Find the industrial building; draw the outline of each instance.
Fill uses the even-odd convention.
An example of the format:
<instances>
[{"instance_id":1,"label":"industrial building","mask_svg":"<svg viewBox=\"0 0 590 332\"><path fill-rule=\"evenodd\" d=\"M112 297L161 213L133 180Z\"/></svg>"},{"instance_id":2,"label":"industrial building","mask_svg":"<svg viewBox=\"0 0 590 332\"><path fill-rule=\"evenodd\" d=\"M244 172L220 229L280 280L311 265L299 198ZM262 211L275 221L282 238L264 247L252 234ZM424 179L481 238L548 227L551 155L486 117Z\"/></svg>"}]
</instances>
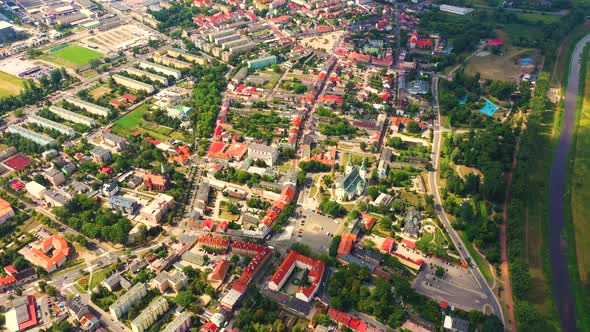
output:
<instances>
[{"instance_id":1,"label":"industrial building","mask_svg":"<svg viewBox=\"0 0 590 332\"><path fill-rule=\"evenodd\" d=\"M111 315L117 319L121 318L123 314L124 314L130 309L133 304L147 295L147 291L146 287L144 283L138 282L140 283L135 284L131 289L121 296L109 307L109 311Z\"/></svg>"},{"instance_id":2,"label":"industrial building","mask_svg":"<svg viewBox=\"0 0 590 332\"><path fill-rule=\"evenodd\" d=\"M87 112L93 114L106 117L109 115L110 110L107 108L102 106L87 102L77 98L69 97L64 99L68 102L72 104L83 109Z\"/></svg>"},{"instance_id":3,"label":"industrial building","mask_svg":"<svg viewBox=\"0 0 590 332\"><path fill-rule=\"evenodd\" d=\"M142 69L151 69L167 76L172 76L176 78L176 79L180 79L182 75L180 71L176 69L168 67L154 63L146 62L140 62L138 66Z\"/></svg>"},{"instance_id":4,"label":"industrial building","mask_svg":"<svg viewBox=\"0 0 590 332\"><path fill-rule=\"evenodd\" d=\"M28 122L33 123L45 128L49 128L71 137L75 136L75 130L72 128L57 122L41 117L37 115L28 115Z\"/></svg>"},{"instance_id":5,"label":"industrial building","mask_svg":"<svg viewBox=\"0 0 590 332\"><path fill-rule=\"evenodd\" d=\"M160 296L149 305L146 309L142 311L140 315L135 318L131 323L131 327L133 332L142 332L146 330L162 315L168 310L168 302L165 298Z\"/></svg>"},{"instance_id":6,"label":"industrial building","mask_svg":"<svg viewBox=\"0 0 590 332\"><path fill-rule=\"evenodd\" d=\"M124 70L128 73L128 74L133 75L140 77L146 77L152 81L156 81L162 83L162 84L167 86L168 84L168 80L166 77L151 73L151 72L146 71L131 67Z\"/></svg>"},{"instance_id":7,"label":"industrial building","mask_svg":"<svg viewBox=\"0 0 590 332\"><path fill-rule=\"evenodd\" d=\"M71 122L85 125L91 127L96 126L96 121L89 117L67 110L63 108L54 106L50 106L49 111L63 119Z\"/></svg>"},{"instance_id":8,"label":"industrial building","mask_svg":"<svg viewBox=\"0 0 590 332\"><path fill-rule=\"evenodd\" d=\"M444 4L439 6L441 11L459 15L465 15L469 14L475 10L471 8L461 7L460 7L449 5Z\"/></svg>"},{"instance_id":9,"label":"industrial building","mask_svg":"<svg viewBox=\"0 0 590 332\"><path fill-rule=\"evenodd\" d=\"M270 56L269 56L253 60L251 60L247 61L248 67L249 68L251 68L255 70L262 69L277 63L277 57L273 55L272 55Z\"/></svg>"},{"instance_id":10,"label":"industrial building","mask_svg":"<svg viewBox=\"0 0 590 332\"><path fill-rule=\"evenodd\" d=\"M8 132L14 134L18 135L22 137L30 140L38 144L43 146L56 144L56 140L44 134L38 133L20 126L12 125L8 125Z\"/></svg>"},{"instance_id":11,"label":"industrial building","mask_svg":"<svg viewBox=\"0 0 590 332\"><path fill-rule=\"evenodd\" d=\"M154 86L150 84L144 83L140 81L120 75L116 74L112 75L113 80L118 84L122 85L130 89L145 91L148 93L153 93L155 90Z\"/></svg>"}]
</instances>

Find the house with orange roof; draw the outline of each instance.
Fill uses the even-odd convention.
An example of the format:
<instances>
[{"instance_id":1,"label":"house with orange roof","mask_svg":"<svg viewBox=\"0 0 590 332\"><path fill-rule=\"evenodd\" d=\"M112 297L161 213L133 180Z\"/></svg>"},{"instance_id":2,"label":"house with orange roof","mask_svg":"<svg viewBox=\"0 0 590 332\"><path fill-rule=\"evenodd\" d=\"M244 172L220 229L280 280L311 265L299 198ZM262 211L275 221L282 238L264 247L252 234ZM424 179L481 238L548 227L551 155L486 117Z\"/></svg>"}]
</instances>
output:
<instances>
[{"instance_id":1,"label":"house with orange roof","mask_svg":"<svg viewBox=\"0 0 590 332\"><path fill-rule=\"evenodd\" d=\"M9 202L1 198L0 199L0 225L4 223L15 216L15 215L14 211Z\"/></svg>"},{"instance_id":2,"label":"house with orange roof","mask_svg":"<svg viewBox=\"0 0 590 332\"><path fill-rule=\"evenodd\" d=\"M211 274L211 279L212 281L223 282L228 271L230 266L230 261L225 259L220 259L215 266L214 270Z\"/></svg>"},{"instance_id":3,"label":"house with orange roof","mask_svg":"<svg viewBox=\"0 0 590 332\"><path fill-rule=\"evenodd\" d=\"M356 235L351 233L343 233L341 237L341 240L338 247L337 254L338 257L350 254L355 241L356 241Z\"/></svg>"}]
</instances>

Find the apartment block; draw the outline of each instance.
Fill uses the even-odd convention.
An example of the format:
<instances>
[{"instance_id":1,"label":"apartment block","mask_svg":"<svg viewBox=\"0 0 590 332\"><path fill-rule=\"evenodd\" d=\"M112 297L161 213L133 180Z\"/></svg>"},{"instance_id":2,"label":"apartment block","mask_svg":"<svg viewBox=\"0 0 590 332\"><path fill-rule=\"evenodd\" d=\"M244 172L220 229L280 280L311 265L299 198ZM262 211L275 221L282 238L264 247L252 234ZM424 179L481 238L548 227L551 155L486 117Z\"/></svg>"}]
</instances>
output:
<instances>
[{"instance_id":1,"label":"apartment block","mask_svg":"<svg viewBox=\"0 0 590 332\"><path fill-rule=\"evenodd\" d=\"M243 45L241 45L229 48L229 52L231 56L237 55L248 52L256 47L256 44L251 42L248 43Z\"/></svg>"},{"instance_id":2,"label":"apartment block","mask_svg":"<svg viewBox=\"0 0 590 332\"><path fill-rule=\"evenodd\" d=\"M239 39L225 42L221 45L223 49L229 49L232 47L243 45L249 43L249 39L247 38L241 38Z\"/></svg>"},{"instance_id":3,"label":"apartment block","mask_svg":"<svg viewBox=\"0 0 590 332\"><path fill-rule=\"evenodd\" d=\"M190 313L187 312L187 311L183 311L185 312L180 313L173 321L166 326L162 332L183 332L187 331L191 328L192 322Z\"/></svg>"},{"instance_id":4,"label":"apartment block","mask_svg":"<svg viewBox=\"0 0 590 332\"><path fill-rule=\"evenodd\" d=\"M237 32L233 29L229 29L229 30L218 31L209 33L207 36L207 37L211 43L212 42L219 38L234 34Z\"/></svg>"},{"instance_id":5,"label":"apartment block","mask_svg":"<svg viewBox=\"0 0 590 332\"><path fill-rule=\"evenodd\" d=\"M130 309L133 304L147 295L147 291L146 287L144 283L139 282L128 291L117 299L109 308L110 314L116 319L118 319Z\"/></svg>"},{"instance_id":6,"label":"apartment block","mask_svg":"<svg viewBox=\"0 0 590 332\"><path fill-rule=\"evenodd\" d=\"M12 125L8 125L8 132L14 134L18 135L24 138L31 140L36 143L43 146L56 144L56 140L44 134L38 133L20 126Z\"/></svg>"},{"instance_id":7,"label":"apartment block","mask_svg":"<svg viewBox=\"0 0 590 332\"><path fill-rule=\"evenodd\" d=\"M168 85L168 80L166 77L155 74L154 74L150 72L135 68L131 67L124 70L128 73L128 74L133 75L140 77L146 77L152 81L156 81L161 83L164 85Z\"/></svg>"},{"instance_id":8,"label":"apartment block","mask_svg":"<svg viewBox=\"0 0 590 332\"><path fill-rule=\"evenodd\" d=\"M148 93L153 93L155 90L154 86L137 80L120 75L116 74L115 74L113 75L112 76L113 80L118 84L122 85L130 89L136 90L145 91Z\"/></svg>"},{"instance_id":9,"label":"apartment block","mask_svg":"<svg viewBox=\"0 0 590 332\"><path fill-rule=\"evenodd\" d=\"M150 328L153 323L168 310L168 303L165 298L160 296L149 305L146 309L142 311L140 315L135 318L131 323L132 331L135 332L142 332Z\"/></svg>"},{"instance_id":10,"label":"apartment block","mask_svg":"<svg viewBox=\"0 0 590 332\"><path fill-rule=\"evenodd\" d=\"M154 63L146 62L140 62L139 64L139 68L144 69L151 69L159 73L163 74L167 76L172 76L176 78L176 79L180 79L182 75L180 71L176 69L168 67Z\"/></svg>"},{"instance_id":11,"label":"apartment block","mask_svg":"<svg viewBox=\"0 0 590 332\"><path fill-rule=\"evenodd\" d=\"M188 61L202 65L204 65L208 63L207 59L198 55L192 54L180 49L176 48L172 48L168 50L167 49L167 54L172 57L176 58L181 57Z\"/></svg>"},{"instance_id":12,"label":"apartment block","mask_svg":"<svg viewBox=\"0 0 590 332\"><path fill-rule=\"evenodd\" d=\"M41 117L37 115L29 115L27 120L31 123L36 124L42 127L52 129L71 137L75 136L75 130L72 128L57 122Z\"/></svg>"},{"instance_id":13,"label":"apartment block","mask_svg":"<svg viewBox=\"0 0 590 332\"><path fill-rule=\"evenodd\" d=\"M87 112L93 114L106 117L109 113L110 111L108 108L88 102L85 101L77 98L69 97L64 99L66 100L66 101L74 105L83 109Z\"/></svg>"},{"instance_id":14,"label":"apartment block","mask_svg":"<svg viewBox=\"0 0 590 332\"><path fill-rule=\"evenodd\" d=\"M171 57L163 55L157 54L157 53L153 55L153 60L157 63L168 66L172 66L176 68L192 68L193 64L188 62L184 61Z\"/></svg>"},{"instance_id":15,"label":"apartment block","mask_svg":"<svg viewBox=\"0 0 590 332\"><path fill-rule=\"evenodd\" d=\"M96 126L96 121L89 117L67 110L63 108L54 106L50 106L49 111L65 120L75 123L82 124L91 127Z\"/></svg>"}]
</instances>

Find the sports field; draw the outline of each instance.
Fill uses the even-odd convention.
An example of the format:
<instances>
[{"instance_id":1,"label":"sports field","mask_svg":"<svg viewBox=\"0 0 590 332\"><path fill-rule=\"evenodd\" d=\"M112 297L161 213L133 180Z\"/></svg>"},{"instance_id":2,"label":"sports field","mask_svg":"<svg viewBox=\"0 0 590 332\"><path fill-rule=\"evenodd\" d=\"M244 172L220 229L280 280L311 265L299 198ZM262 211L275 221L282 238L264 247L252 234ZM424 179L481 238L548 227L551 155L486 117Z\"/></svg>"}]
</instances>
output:
<instances>
[{"instance_id":1,"label":"sports field","mask_svg":"<svg viewBox=\"0 0 590 332\"><path fill-rule=\"evenodd\" d=\"M22 89L23 85L23 80L16 77L0 71L0 97L5 97L13 95L18 95Z\"/></svg>"},{"instance_id":2,"label":"sports field","mask_svg":"<svg viewBox=\"0 0 590 332\"><path fill-rule=\"evenodd\" d=\"M162 141L166 141L170 139L183 139L182 134L169 127L159 125L155 123L144 120L142 116L148 112L151 105L145 104L136 109L117 120L111 129L113 133L126 137L136 131L142 133L148 133L153 138Z\"/></svg>"},{"instance_id":3,"label":"sports field","mask_svg":"<svg viewBox=\"0 0 590 332\"><path fill-rule=\"evenodd\" d=\"M48 53L48 57L53 61L59 64L65 65L71 67L78 67L83 66L89 63L93 60L102 58L103 54L97 51L93 50L83 47L75 45L69 45L65 47L60 49L53 52Z\"/></svg>"}]
</instances>

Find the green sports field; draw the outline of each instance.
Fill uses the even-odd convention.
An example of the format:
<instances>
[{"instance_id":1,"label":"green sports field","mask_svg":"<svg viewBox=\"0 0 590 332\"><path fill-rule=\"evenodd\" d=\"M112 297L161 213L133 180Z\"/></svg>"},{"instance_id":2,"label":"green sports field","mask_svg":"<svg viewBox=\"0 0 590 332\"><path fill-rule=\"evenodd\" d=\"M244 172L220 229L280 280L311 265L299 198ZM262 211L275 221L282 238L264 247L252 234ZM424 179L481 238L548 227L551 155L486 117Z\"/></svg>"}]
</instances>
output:
<instances>
[{"instance_id":1,"label":"green sports field","mask_svg":"<svg viewBox=\"0 0 590 332\"><path fill-rule=\"evenodd\" d=\"M5 97L19 94L23 87L23 80L16 77L0 71L0 97Z\"/></svg>"},{"instance_id":2,"label":"green sports field","mask_svg":"<svg viewBox=\"0 0 590 332\"><path fill-rule=\"evenodd\" d=\"M147 104L144 104L115 121L114 125L111 129L113 133L126 137L130 134L136 131L149 134L153 138L162 141L166 141L172 138L175 139L183 139L182 134L174 129L144 120L143 117L150 109L151 105Z\"/></svg>"},{"instance_id":3,"label":"green sports field","mask_svg":"<svg viewBox=\"0 0 590 332\"><path fill-rule=\"evenodd\" d=\"M97 51L83 47L75 45L68 45L68 46L55 51L48 54L50 58L56 59L59 64L78 66L82 66L90 63L90 61L101 58L103 54Z\"/></svg>"}]
</instances>

